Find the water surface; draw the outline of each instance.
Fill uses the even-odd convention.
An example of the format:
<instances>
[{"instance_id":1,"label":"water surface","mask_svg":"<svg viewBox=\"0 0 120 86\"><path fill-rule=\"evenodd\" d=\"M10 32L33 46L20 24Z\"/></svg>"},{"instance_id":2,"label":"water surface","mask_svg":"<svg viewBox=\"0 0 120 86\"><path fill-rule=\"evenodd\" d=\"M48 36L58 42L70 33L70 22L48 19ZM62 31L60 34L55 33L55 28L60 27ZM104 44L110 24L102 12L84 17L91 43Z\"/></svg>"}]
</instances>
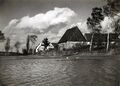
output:
<instances>
[{"instance_id":1,"label":"water surface","mask_svg":"<svg viewBox=\"0 0 120 86\"><path fill-rule=\"evenodd\" d=\"M120 80L119 73L120 68L119 60L113 59L72 59L66 58L68 59L1 59L0 62L0 80L1 86L120 86L119 83L119 78Z\"/></svg>"}]
</instances>

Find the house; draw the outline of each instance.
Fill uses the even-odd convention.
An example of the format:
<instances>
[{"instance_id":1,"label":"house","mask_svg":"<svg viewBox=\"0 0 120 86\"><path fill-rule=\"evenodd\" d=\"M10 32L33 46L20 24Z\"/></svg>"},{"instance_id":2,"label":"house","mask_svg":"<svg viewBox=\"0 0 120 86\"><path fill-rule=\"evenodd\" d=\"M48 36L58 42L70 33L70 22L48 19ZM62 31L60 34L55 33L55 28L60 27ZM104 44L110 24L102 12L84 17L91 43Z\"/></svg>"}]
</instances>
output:
<instances>
[{"instance_id":1,"label":"house","mask_svg":"<svg viewBox=\"0 0 120 86\"><path fill-rule=\"evenodd\" d=\"M82 44L87 41L85 37L84 37L82 33L76 25L75 27L73 27L67 30L61 38L58 43L59 47L59 50L69 49L75 47L77 43L78 45L78 43Z\"/></svg>"},{"instance_id":2,"label":"house","mask_svg":"<svg viewBox=\"0 0 120 86\"><path fill-rule=\"evenodd\" d=\"M36 46L35 51L37 53L45 50L43 49L45 48L43 43L40 43ZM51 42L47 48L47 50L54 49L54 47L52 43Z\"/></svg>"}]
</instances>

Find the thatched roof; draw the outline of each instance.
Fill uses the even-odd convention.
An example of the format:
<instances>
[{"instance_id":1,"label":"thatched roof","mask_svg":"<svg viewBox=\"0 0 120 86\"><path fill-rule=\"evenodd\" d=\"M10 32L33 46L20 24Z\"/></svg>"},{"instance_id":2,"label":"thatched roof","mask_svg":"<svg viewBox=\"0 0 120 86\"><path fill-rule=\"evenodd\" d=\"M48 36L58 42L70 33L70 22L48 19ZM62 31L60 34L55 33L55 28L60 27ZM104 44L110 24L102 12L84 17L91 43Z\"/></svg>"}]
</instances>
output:
<instances>
[{"instance_id":1,"label":"thatched roof","mask_svg":"<svg viewBox=\"0 0 120 86\"><path fill-rule=\"evenodd\" d=\"M87 40L85 38L77 26L74 26L76 27L72 27L71 29L68 29L59 41L58 43L64 43L68 41L80 42L85 41Z\"/></svg>"}]
</instances>

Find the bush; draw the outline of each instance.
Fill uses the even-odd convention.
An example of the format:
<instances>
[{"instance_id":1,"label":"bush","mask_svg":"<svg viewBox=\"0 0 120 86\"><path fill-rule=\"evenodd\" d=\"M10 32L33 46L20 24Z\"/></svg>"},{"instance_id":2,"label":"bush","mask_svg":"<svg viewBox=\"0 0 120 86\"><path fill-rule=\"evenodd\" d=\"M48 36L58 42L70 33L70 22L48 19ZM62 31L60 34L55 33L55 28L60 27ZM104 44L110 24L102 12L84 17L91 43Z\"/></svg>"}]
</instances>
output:
<instances>
[{"instance_id":1,"label":"bush","mask_svg":"<svg viewBox=\"0 0 120 86\"><path fill-rule=\"evenodd\" d=\"M26 49L22 49L23 55L27 55L28 54Z\"/></svg>"}]
</instances>

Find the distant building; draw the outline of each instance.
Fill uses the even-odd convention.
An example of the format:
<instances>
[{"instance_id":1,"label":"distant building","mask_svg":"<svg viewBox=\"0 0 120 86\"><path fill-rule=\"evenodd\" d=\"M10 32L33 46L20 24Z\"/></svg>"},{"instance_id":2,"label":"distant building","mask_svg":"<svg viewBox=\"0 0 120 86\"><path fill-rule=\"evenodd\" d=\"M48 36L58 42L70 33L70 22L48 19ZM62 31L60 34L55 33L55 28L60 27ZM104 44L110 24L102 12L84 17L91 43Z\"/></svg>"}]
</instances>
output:
<instances>
[{"instance_id":1,"label":"distant building","mask_svg":"<svg viewBox=\"0 0 120 86\"><path fill-rule=\"evenodd\" d=\"M58 43L59 47L59 50L68 49L72 48L73 46L74 48L77 43L81 43L81 44L87 41L85 37L84 37L82 33L76 25L75 27L73 27L67 30L63 36L61 38Z\"/></svg>"}]
</instances>

